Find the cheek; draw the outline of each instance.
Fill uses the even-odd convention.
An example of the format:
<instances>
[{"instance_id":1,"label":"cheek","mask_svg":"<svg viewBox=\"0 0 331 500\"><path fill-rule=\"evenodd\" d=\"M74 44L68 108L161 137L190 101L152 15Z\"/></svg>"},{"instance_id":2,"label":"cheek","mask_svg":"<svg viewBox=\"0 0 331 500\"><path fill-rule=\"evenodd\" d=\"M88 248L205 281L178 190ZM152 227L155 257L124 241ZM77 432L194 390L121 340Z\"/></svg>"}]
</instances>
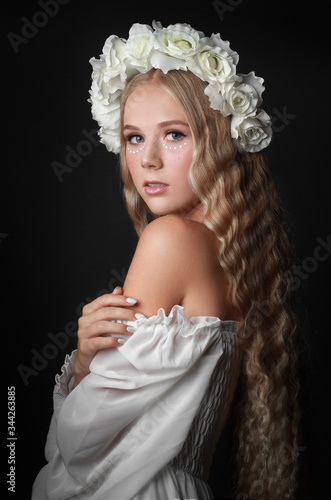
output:
<instances>
[{"instance_id":1,"label":"cheek","mask_svg":"<svg viewBox=\"0 0 331 500\"><path fill-rule=\"evenodd\" d=\"M184 150L166 152L164 157L165 163L171 167L171 172L180 182L183 185L189 184L188 176L193 157L192 151L182 149Z\"/></svg>"},{"instance_id":2,"label":"cheek","mask_svg":"<svg viewBox=\"0 0 331 500\"><path fill-rule=\"evenodd\" d=\"M129 170L133 179L136 177L139 170L138 166L139 167L141 163L140 160L141 152L134 153L134 155L131 151L126 153L126 162Z\"/></svg>"}]
</instances>

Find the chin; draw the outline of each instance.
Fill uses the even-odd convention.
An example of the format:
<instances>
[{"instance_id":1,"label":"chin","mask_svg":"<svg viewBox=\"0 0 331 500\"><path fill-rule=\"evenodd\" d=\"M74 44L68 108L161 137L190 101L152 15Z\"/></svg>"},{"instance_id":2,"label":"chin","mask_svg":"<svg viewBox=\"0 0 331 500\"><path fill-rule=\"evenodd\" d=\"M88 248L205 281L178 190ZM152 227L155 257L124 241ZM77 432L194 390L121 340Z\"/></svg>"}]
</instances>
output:
<instances>
[{"instance_id":1,"label":"chin","mask_svg":"<svg viewBox=\"0 0 331 500\"><path fill-rule=\"evenodd\" d=\"M188 199L187 202L181 203L170 203L160 198L158 199L150 200L149 199L150 203L144 203L147 205L148 209L153 216L158 217L171 214L180 216L184 217L188 214L191 213L193 208L197 206L197 201L195 198L194 200Z\"/></svg>"},{"instance_id":2,"label":"chin","mask_svg":"<svg viewBox=\"0 0 331 500\"><path fill-rule=\"evenodd\" d=\"M160 204L150 203L151 204L147 205L149 210L153 215L157 217L165 215L179 211L173 208L175 207L165 206L161 206Z\"/></svg>"}]
</instances>

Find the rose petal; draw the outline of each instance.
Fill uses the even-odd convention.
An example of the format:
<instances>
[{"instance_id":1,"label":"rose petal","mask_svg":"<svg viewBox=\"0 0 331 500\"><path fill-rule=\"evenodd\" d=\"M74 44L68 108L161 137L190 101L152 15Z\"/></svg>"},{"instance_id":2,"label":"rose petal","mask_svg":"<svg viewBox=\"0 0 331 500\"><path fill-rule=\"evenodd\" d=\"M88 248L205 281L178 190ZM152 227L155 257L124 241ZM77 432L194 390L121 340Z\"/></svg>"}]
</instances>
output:
<instances>
[{"instance_id":1,"label":"rose petal","mask_svg":"<svg viewBox=\"0 0 331 500\"><path fill-rule=\"evenodd\" d=\"M161 52L154 52L151 58L151 63L153 68L161 69L163 73L167 74L166 73L171 70L177 70L181 69L183 70L187 70L186 64L183 60L173 57L171 57Z\"/></svg>"},{"instance_id":2,"label":"rose petal","mask_svg":"<svg viewBox=\"0 0 331 500\"><path fill-rule=\"evenodd\" d=\"M205 89L204 93L209 97L210 104L211 108L217 110L221 112L223 116L228 116L229 113L226 113L225 108L225 100L223 95L221 91L220 90L218 91L216 86L214 85L209 84Z\"/></svg>"}]
</instances>

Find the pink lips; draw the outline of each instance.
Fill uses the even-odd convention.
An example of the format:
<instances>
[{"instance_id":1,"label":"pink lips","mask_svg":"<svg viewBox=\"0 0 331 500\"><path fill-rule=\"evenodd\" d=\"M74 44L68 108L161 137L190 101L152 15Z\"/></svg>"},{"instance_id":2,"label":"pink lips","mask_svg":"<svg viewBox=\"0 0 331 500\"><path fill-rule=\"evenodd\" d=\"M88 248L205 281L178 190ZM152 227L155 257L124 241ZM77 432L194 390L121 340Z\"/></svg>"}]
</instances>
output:
<instances>
[{"instance_id":1,"label":"pink lips","mask_svg":"<svg viewBox=\"0 0 331 500\"><path fill-rule=\"evenodd\" d=\"M146 193L150 195L154 195L162 193L168 188L168 185L166 184L155 181L148 181L144 183L144 188Z\"/></svg>"}]
</instances>

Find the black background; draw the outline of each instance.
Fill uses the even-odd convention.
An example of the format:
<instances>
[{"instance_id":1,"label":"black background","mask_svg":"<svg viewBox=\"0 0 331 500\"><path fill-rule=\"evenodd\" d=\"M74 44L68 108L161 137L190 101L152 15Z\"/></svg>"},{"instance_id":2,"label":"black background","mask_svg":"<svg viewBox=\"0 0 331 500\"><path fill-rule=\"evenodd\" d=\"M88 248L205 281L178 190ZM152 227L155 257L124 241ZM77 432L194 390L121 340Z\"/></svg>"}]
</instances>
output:
<instances>
[{"instance_id":1,"label":"black background","mask_svg":"<svg viewBox=\"0 0 331 500\"><path fill-rule=\"evenodd\" d=\"M133 22L151 24L154 18L164 25L185 21L208 35L219 32L241 56L237 70L243 74L253 70L265 79L264 108L275 117L275 134L266 156L287 213L294 247L300 285L297 292L303 327L302 383L304 406L304 432L299 451L304 464L302 498L316 500L329 493L327 469L328 454L329 336L329 285L330 258L318 263L312 259L320 237L325 241L330 233L329 158L329 64L327 14L321 3L278 2L227 0L215 2L114 2L99 0L84 2L70 0L53 15L39 15L43 1L3 3L2 114L2 134L0 250L2 295L1 304L2 361L5 399L8 386L16 386L16 493L4 497L29 500L32 482L44 462L43 450L52 410L52 393L55 375L61 368L65 353L75 348L76 339L64 334L69 344L57 348L49 335L56 335L77 320L81 305L122 282L135 248L137 239L131 222L126 214L122 197L116 157L108 153L103 145L86 145L84 131L96 130L87 100L91 73L89 59L100 54L105 40L111 33L126 38ZM221 454L215 462L211 480L217 498L227 498L227 462ZM69 148L84 154L73 171L64 173L60 182L52 167L54 161L65 164ZM33 369L32 360L36 352L49 358L24 380L17 370L19 366ZM9 33L28 37L14 48L8 37ZM5 426L3 445L5 459L8 454ZM4 485L9 467L6 462L2 472ZM25 31L26 18L36 26Z\"/></svg>"}]
</instances>

